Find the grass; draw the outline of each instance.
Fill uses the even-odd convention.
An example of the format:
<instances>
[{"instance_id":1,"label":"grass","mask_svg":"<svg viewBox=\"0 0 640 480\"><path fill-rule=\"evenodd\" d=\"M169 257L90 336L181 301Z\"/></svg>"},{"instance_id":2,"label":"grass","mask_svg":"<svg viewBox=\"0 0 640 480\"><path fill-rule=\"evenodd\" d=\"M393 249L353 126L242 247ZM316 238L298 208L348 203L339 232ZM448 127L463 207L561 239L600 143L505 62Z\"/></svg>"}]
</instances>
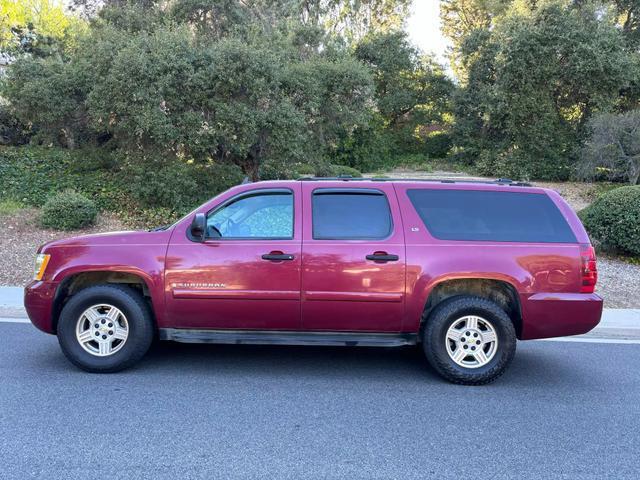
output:
<instances>
[{"instance_id":1,"label":"grass","mask_svg":"<svg viewBox=\"0 0 640 480\"><path fill-rule=\"evenodd\" d=\"M24 205L18 201L5 199L7 200L0 200L0 215L11 215L16 213L25 207Z\"/></svg>"}]
</instances>

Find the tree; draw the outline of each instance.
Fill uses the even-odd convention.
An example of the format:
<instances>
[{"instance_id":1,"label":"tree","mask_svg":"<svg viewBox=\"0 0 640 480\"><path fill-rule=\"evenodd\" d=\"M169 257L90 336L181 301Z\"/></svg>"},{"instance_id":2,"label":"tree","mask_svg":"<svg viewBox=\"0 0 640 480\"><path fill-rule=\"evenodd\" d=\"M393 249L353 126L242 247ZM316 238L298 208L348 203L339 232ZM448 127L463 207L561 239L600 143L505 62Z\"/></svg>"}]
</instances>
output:
<instances>
[{"instance_id":1,"label":"tree","mask_svg":"<svg viewBox=\"0 0 640 480\"><path fill-rule=\"evenodd\" d=\"M78 19L65 13L62 3L54 0L0 0L0 52L7 52L13 54L29 53L42 56L68 48L77 34L84 28L84 24Z\"/></svg>"},{"instance_id":2,"label":"tree","mask_svg":"<svg viewBox=\"0 0 640 480\"><path fill-rule=\"evenodd\" d=\"M449 38L452 43L452 49L450 57L454 70L459 77L464 77L465 72L461 62L461 49L467 37L477 30L489 30L493 23L495 18L503 15L514 0L441 0L440 5L440 12L443 34Z\"/></svg>"},{"instance_id":3,"label":"tree","mask_svg":"<svg viewBox=\"0 0 640 480\"><path fill-rule=\"evenodd\" d=\"M415 134L422 127L441 126L445 121L445 117L450 110L450 98L454 85L432 58L421 55L419 51L410 44L405 32L389 32L391 33L372 34L364 38L356 47L355 56L370 68L374 76L376 113L380 118L373 121L393 136L387 141L394 144L390 149L399 152L414 152L420 148L421 138ZM374 136L381 133L366 129Z\"/></svg>"},{"instance_id":4,"label":"tree","mask_svg":"<svg viewBox=\"0 0 640 480\"><path fill-rule=\"evenodd\" d=\"M589 123L589 138L583 149L579 172L582 177L588 179L603 177L615 180L624 180L633 185L638 185L640 178L640 109L620 114L605 113L595 116Z\"/></svg>"},{"instance_id":5,"label":"tree","mask_svg":"<svg viewBox=\"0 0 640 480\"><path fill-rule=\"evenodd\" d=\"M26 57L17 61L10 67L3 94L10 102L11 111L22 123L35 125L36 130L42 139L57 142L69 148L75 148L79 137L86 132L86 110L83 102L84 94L79 76L72 65L56 57L48 57L43 59Z\"/></svg>"},{"instance_id":6,"label":"tree","mask_svg":"<svg viewBox=\"0 0 640 480\"><path fill-rule=\"evenodd\" d=\"M629 84L633 71L623 36L607 18L590 8L574 8L562 2L548 2L531 11L515 11L494 25L493 30L477 31L468 37L462 47L469 76L468 82L457 97L458 133L462 133L461 145L476 145L466 153L484 155L483 167L487 173L506 168L520 176L566 177L570 174L569 164L580 141L584 137L586 124L594 113L612 109L618 100L619 92Z\"/></svg>"}]
</instances>

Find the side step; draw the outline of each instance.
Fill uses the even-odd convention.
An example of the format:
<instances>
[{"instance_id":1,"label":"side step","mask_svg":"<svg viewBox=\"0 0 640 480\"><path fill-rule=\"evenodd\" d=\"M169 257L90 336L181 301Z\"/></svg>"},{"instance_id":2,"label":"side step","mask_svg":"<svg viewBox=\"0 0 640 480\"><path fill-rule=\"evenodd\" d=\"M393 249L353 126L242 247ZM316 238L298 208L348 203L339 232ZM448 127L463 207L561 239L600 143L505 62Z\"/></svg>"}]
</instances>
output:
<instances>
[{"instance_id":1,"label":"side step","mask_svg":"<svg viewBox=\"0 0 640 480\"><path fill-rule=\"evenodd\" d=\"M306 345L329 346L362 346L395 347L417 344L417 334L411 333L369 333L347 332L317 332L238 330L212 330L160 328L159 333L160 339L186 343L248 344L265 345Z\"/></svg>"}]
</instances>

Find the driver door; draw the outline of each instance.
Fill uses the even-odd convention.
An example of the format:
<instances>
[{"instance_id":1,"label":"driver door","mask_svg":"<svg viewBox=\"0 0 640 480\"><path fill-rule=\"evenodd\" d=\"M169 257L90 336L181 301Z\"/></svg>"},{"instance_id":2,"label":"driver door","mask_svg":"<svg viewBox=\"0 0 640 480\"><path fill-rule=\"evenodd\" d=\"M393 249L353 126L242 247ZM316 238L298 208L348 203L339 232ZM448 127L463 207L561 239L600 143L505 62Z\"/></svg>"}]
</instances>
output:
<instances>
[{"instance_id":1,"label":"driver door","mask_svg":"<svg viewBox=\"0 0 640 480\"><path fill-rule=\"evenodd\" d=\"M207 235L204 242L196 242L177 232L169 245L166 264L166 300L168 321L179 328L218 329L263 329L296 330L301 328L300 311L301 258L301 211L299 185L292 188L263 188L246 190L223 201L207 213Z\"/></svg>"}]
</instances>

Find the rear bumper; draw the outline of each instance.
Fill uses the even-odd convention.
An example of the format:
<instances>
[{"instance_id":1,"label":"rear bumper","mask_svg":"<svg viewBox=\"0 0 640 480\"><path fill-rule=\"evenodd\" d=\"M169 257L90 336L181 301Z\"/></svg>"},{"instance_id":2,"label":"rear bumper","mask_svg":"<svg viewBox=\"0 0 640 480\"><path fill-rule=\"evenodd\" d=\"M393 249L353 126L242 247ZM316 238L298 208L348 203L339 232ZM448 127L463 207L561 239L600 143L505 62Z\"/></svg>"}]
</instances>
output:
<instances>
[{"instance_id":1,"label":"rear bumper","mask_svg":"<svg viewBox=\"0 0 640 480\"><path fill-rule=\"evenodd\" d=\"M521 339L536 339L584 334L593 329L600 321L603 308L603 301L597 294L540 293L527 296L521 296L522 316L522 328Z\"/></svg>"},{"instance_id":2,"label":"rear bumper","mask_svg":"<svg viewBox=\"0 0 640 480\"><path fill-rule=\"evenodd\" d=\"M38 281L34 281L25 287L24 294L24 305L30 320L37 328L47 333L55 333L52 319L54 299L57 287L56 283Z\"/></svg>"}]
</instances>

